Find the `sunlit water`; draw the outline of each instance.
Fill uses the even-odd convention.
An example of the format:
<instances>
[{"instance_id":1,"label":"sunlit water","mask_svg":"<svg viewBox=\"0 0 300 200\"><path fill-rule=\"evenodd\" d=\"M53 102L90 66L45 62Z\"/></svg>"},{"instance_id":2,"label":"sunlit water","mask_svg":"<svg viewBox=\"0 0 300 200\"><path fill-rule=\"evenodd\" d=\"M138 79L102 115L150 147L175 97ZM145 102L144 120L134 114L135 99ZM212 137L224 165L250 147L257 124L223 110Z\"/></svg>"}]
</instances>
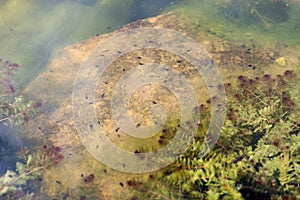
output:
<instances>
[{"instance_id":1,"label":"sunlit water","mask_svg":"<svg viewBox=\"0 0 300 200\"><path fill-rule=\"evenodd\" d=\"M8 59L20 64L21 68L17 76L18 87L23 88L43 70L55 52L64 46L97 35L109 32L119 28L126 23L142 18L148 17L163 11L168 6L172 5L169 0L151 2L147 1L121 0L46 0L28 0L24 1L12 0L1 0L0 5L0 56L5 59Z\"/></svg>"}]
</instances>

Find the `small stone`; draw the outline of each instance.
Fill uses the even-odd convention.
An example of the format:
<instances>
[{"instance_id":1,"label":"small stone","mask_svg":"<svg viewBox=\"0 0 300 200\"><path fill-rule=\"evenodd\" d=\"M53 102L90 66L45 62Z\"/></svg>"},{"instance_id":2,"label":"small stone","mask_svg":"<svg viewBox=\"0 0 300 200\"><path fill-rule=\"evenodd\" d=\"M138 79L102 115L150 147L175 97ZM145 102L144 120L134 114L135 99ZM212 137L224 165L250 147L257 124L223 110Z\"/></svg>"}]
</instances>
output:
<instances>
[{"instance_id":1,"label":"small stone","mask_svg":"<svg viewBox=\"0 0 300 200\"><path fill-rule=\"evenodd\" d=\"M285 67L286 65L286 61L284 57L280 57L276 59L275 62L276 64L282 67Z\"/></svg>"}]
</instances>

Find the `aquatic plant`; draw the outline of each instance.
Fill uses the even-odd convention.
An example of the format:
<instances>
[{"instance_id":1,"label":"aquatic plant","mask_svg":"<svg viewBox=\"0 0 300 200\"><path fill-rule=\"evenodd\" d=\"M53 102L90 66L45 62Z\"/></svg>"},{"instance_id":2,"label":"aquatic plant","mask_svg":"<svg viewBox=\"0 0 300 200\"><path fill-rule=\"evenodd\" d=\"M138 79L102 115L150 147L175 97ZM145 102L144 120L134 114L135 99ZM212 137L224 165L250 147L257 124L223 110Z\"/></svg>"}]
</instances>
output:
<instances>
[{"instance_id":1,"label":"aquatic plant","mask_svg":"<svg viewBox=\"0 0 300 200\"><path fill-rule=\"evenodd\" d=\"M16 91L12 82L12 78L15 72L19 67L19 65L15 63L9 61L5 61L0 58L0 124L9 125L19 125L23 123L28 121L29 118L36 114L37 110L41 105L41 103L35 103L32 101L24 101L24 98L22 96L18 96L11 100L11 96L15 94Z\"/></svg>"},{"instance_id":2,"label":"aquatic plant","mask_svg":"<svg viewBox=\"0 0 300 200\"><path fill-rule=\"evenodd\" d=\"M11 63L10 61L3 61L2 57L1 59L0 57L0 89L0 97L8 96L9 95L14 93L15 91L15 90L11 81L8 77L11 77L15 71L16 70L17 70L19 66L15 63Z\"/></svg>"},{"instance_id":3,"label":"aquatic plant","mask_svg":"<svg viewBox=\"0 0 300 200\"><path fill-rule=\"evenodd\" d=\"M35 193L30 192L30 182L36 181L35 182L34 186L36 183L41 181L41 176L44 170L50 167L55 166L65 157L61 153L61 147L47 146L45 145L41 148L29 151L28 149L22 148L19 152L19 156L22 161L16 163L16 171L8 170L4 175L0 177L0 195L1 199L31 199Z\"/></svg>"},{"instance_id":4,"label":"aquatic plant","mask_svg":"<svg viewBox=\"0 0 300 200\"><path fill-rule=\"evenodd\" d=\"M24 148L19 151L21 161L16 162L16 170L8 170L0 176L0 199L32 199L34 194L30 189L31 188L29 182L39 182L39 178L44 170L49 167L57 164L64 156L60 153L61 149L59 147L43 146L42 149L29 150ZM18 64L6 61L0 58L0 125L9 125L13 126L21 124L28 121L32 116L36 114L37 110L41 105L41 103L35 103L32 101L25 102L22 96L16 96L12 101L12 96L16 93L12 80L15 71L19 68Z\"/></svg>"},{"instance_id":5,"label":"aquatic plant","mask_svg":"<svg viewBox=\"0 0 300 200\"><path fill-rule=\"evenodd\" d=\"M215 4L221 7L225 17L231 20L235 21L239 21L246 24L253 23L259 24L263 25L263 27L268 29L272 28L273 24L285 22L289 20L289 14L291 7L287 5L294 2L288 0L276 1L252 0L243 1L241 0L232 0L230 1L216 1Z\"/></svg>"},{"instance_id":6,"label":"aquatic plant","mask_svg":"<svg viewBox=\"0 0 300 200\"><path fill-rule=\"evenodd\" d=\"M275 76L266 74L261 77L253 77L239 76L236 83L225 84L228 100L226 108L227 112L227 118L220 137L214 149L204 158L199 156L200 149L203 139L203 135L206 133L209 115L209 102L201 107L202 117L198 132L192 145L174 164L164 169L162 173L151 177L146 183L130 181L128 185L135 189L137 197L146 197L150 199L157 199L157 195L161 194L166 199L284 199L300 199L300 191L300 112L300 88L296 85L299 81L294 72L289 70L282 74Z\"/></svg>"}]
</instances>

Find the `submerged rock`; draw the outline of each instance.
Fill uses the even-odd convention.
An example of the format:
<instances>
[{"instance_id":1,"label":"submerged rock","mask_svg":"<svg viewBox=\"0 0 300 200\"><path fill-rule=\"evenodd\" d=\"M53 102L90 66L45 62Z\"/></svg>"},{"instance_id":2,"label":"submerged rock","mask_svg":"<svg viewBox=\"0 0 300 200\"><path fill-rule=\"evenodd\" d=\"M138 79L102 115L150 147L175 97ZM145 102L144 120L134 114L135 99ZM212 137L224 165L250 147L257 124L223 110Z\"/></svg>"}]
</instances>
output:
<instances>
[{"instance_id":1,"label":"submerged rock","mask_svg":"<svg viewBox=\"0 0 300 200\"><path fill-rule=\"evenodd\" d=\"M276 64L282 67L285 67L286 65L286 59L284 57L280 57L276 59L275 62Z\"/></svg>"}]
</instances>

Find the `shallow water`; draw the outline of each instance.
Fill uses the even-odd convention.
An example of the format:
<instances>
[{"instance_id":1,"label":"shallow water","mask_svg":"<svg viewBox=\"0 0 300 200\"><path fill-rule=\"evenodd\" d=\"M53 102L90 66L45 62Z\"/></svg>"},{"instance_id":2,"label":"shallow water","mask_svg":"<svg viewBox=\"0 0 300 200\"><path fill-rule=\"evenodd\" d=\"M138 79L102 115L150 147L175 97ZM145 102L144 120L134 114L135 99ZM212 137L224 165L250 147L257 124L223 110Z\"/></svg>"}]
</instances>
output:
<instances>
[{"instance_id":1,"label":"shallow water","mask_svg":"<svg viewBox=\"0 0 300 200\"><path fill-rule=\"evenodd\" d=\"M20 64L21 68L16 75L16 82L20 91L45 70L53 57L59 58L64 46L98 35L110 32L129 22L161 13L166 9L176 9L182 12L187 23L194 31L197 26L197 31L188 34L195 36L199 34L206 34L208 40L214 37L234 43L238 46L249 45L268 46L268 52L273 47L275 52L280 52L280 56L288 57L288 64L298 63L294 55L289 55L289 46L300 46L300 27L299 20L300 5L292 3L292 10L289 5L275 4L273 9L283 8L282 13L273 15L264 4L257 7L258 14L248 14L253 7L253 1L247 1L246 11L241 13L240 9L244 4L231 5L228 1L186 1L182 0L180 4L175 4L179 1L116 0L36 0L20 1L8 0L0 2L0 56ZM35 139L46 141L49 137L52 142L63 145L66 158L59 167L47 171L41 191L42 195L59 198L64 197L70 192L80 191L82 180L91 173L96 174L96 185L103 194L112 199L123 199L130 196L131 192L128 188L122 186L128 178L136 177L142 179L149 175L132 175L116 171L101 164L86 151L82 150L82 146L71 139L78 137L72 121L71 105L72 81L69 76L75 77L74 69L77 70L79 66L65 66L66 70L55 69L52 75L47 72L46 78L54 82L48 86L42 78L33 81L33 86L29 89L33 97L44 99L42 110L35 121L29 122L30 129L25 132ZM113 135L119 128L108 120L106 123L110 130L112 140L121 147L133 151L141 145L140 140L129 139L121 134ZM0 127L0 135L3 131L10 136L4 136L0 143L9 147L7 152L1 149L1 155L12 155L19 145L24 144L14 129L5 129ZM258 70L253 71L240 68L236 70L226 69L226 77L239 73L261 73L270 71L276 73L285 70L273 63L271 67L259 66ZM0 157L0 174L8 169L14 169L15 159L10 163L6 162L8 158ZM171 98L166 98L161 89L157 93L147 89L147 97L155 98L162 95L166 105L170 104ZM100 106L102 113L98 111L99 115L104 116L110 102L106 102L105 109ZM145 92L139 90L134 97L139 100ZM117 78L116 74L112 73L108 80L113 80ZM230 63L233 58L229 56L222 60ZM142 115L141 120L147 121L142 113L138 113ZM72 63L71 59L66 59L65 63ZM143 146L150 142L144 141ZM145 103L153 104L151 100ZM241 52L237 50L232 52L236 53ZM288 20L285 14L289 14ZM130 146L130 142L135 145Z\"/></svg>"},{"instance_id":2,"label":"shallow water","mask_svg":"<svg viewBox=\"0 0 300 200\"><path fill-rule=\"evenodd\" d=\"M206 0L202 1L189 1L183 5L181 4L178 8L184 11L186 18L196 25L200 22L199 29L205 29L210 34L215 34L226 40L243 42L251 40L256 42L267 43L276 43L280 42L299 45L300 43L300 25L299 21L300 17L300 2L296 0L276 1L271 2L267 1L259 1L249 0L245 1L237 0L229 0L213 1Z\"/></svg>"},{"instance_id":3,"label":"shallow water","mask_svg":"<svg viewBox=\"0 0 300 200\"><path fill-rule=\"evenodd\" d=\"M163 11L166 7L171 5L169 0L157 1L155 6L148 8L149 2L135 2L131 0L48 0L50 1L37 0L19 1L15 0L4 0L0 2L0 56L5 59L18 63L21 67L17 76L17 84L22 89L39 74L47 65L53 54L64 46L100 34L106 33L119 28L128 22L157 14Z\"/></svg>"}]
</instances>

